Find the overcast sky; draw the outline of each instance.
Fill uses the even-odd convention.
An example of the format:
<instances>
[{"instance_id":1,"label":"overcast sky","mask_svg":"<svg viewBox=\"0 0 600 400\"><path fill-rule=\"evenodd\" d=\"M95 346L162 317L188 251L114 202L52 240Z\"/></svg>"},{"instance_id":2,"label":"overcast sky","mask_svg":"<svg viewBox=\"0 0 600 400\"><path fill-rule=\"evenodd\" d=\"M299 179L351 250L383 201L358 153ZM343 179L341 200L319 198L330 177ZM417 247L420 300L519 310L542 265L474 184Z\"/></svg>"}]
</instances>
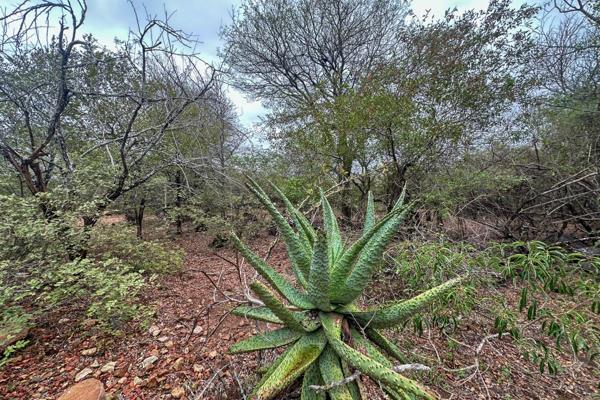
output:
<instances>
[{"instance_id":1,"label":"overcast sky","mask_svg":"<svg viewBox=\"0 0 600 400\"><path fill-rule=\"evenodd\" d=\"M201 50L204 59L209 62L217 59L217 50L220 46L219 31L221 26L229 23L232 9L239 4L242 0L133 0L137 8L143 10L142 5L146 8L150 14L162 14L165 6L169 12L174 12L172 23L175 27L196 35L203 43ZM88 0L88 12L85 26L87 31L91 33L102 43L111 44L115 37L126 37L130 26L135 23L131 7L126 0ZM460 10L486 8L488 0L414 0L413 9L417 15L423 14L429 8L434 15L442 16L446 9L456 7ZM230 88L230 97L238 109L240 120L245 126L250 127L265 111L259 103Z\"/></svg>"}]
</instances>

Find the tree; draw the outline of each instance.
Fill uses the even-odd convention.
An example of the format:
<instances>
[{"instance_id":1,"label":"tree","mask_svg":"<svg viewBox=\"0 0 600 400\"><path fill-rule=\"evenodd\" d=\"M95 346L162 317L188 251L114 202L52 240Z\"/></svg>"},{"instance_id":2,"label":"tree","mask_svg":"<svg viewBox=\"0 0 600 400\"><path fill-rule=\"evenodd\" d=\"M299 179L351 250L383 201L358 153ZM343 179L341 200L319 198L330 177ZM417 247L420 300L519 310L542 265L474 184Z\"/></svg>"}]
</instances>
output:
<instances>
[{"instance_id":1,"label":"tree","mask_svg":"<svg viewBox=\"0 0 600 400\"><path fill-rule=\"evenodd\" d=\"M215 81L215 69L202 62L195 50L196 43L192 37L170 26L168 15L163 18L147 16L145 23L136 15L137 26L126 41L118 41L116 51L100 47L90 36L82 37L80 32L85 20L87 8L85 1L62 0L55 2L45 1L23 1L0 17L3 35L0 39L0 153L32 195L48 191L53 182L62 181L68 182L79 166L90 160L102 160L107 162L114 178L102 185L103 191L96 193L96 208L84 217L85 225L94 225L101 211L124 194L142 184L160 171L168 162L149 166L147 162L169 131L175 127L189 108L207 97ZM45 24L45 20L57 23L57 32ZM45 215L51 217L54 211L43 205Z\"/></svg>"},{"instance_id":2,"label":"tree","mask_svg":"<svg viewBox=\"0 0 600 400\"><path fill-rule=\"evenodd\" d=\"M221 32L226 45L222 55L234 74L234 81L240 88L264 101L272 109L271 120L278 137L284 137L289 130L299 131L303 128L325 123L323 129L318 128L311 132L326 132L326 137L321 140L317 139L313 148L318 148L319 142L326 141L330 144L327 150L333 161L332 169L338 182L349 188L352 171L358 150L354 146L353 132L342 126L330 124L334 119L317 119L315 112L324 107L333 107L336 100L358 86L362 78L366 77L376 66L394 53L397 44L396 35L402 25L408 10L404 1L362 0L251 0L244 2L233 18L232 23ZM351 217L351 205L346 200L341 207L346 218Z\"/></svg>"}]
</instances>

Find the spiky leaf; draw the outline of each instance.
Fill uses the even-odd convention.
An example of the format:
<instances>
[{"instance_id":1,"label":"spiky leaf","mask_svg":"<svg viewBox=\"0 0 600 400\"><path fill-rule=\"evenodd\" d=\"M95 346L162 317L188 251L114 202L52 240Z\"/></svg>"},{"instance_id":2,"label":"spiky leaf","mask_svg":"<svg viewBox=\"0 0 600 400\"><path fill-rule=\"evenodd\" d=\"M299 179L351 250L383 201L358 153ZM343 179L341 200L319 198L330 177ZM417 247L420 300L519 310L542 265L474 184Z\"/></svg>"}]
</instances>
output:
<instances>
[{"instance_id":1,"label":"spiky leaf","mask_svg":"<svg viewBox=\"0 0 600 400\"><path fill-rule=\"evenodd\" d=\"M327 346L322 353L319 359L319 364L321 375L326 386L336 382L342 381L345 377L341 367L340 360L338 356L330 346ZM348 385L340 385L333 388L328 391L331 400L353 400L353 398L347 386Z\"/></svg>"},{"instance_id":2,"label":"spiky leaf","mask_svg":"<svg viewBox=\"0 0 600 400\"><path fill-rule=\"evenodd\" d=\"M336 217L323 191L321 189L321 204L323 215L324 225L327 237L329 257L329 264L333 265L342 251L343 245L339 228Z\"/></svg>"},{"instance_id":3,"label":"spiky leaf","mask_svg":"<svg viewBox=\"0 0 600 400\"><path fill-rule=\"evenodd\" d=\"M297 307L305 309L309 309L314 308L307 295L301 292L291 284L281 275L271 267L261 258L244 245L236 235L232 233L232 238L235 245L242 255L253 267L257 272L271 284L273 288L277 290L280 294L292 304Z\"/></svg>"},{"instance_id":4,"label":"spiky leaf","mask_svg":"<svg viewBox=\"0 0 600 400\"><path fill-rule=\"evenodd\" d=\"M241 305L232 310L232 314L239 316L246 317L251 319L280 324L284 324L269 308L265 307L253 307L245 305Z\"/></svg>"},{"instance_id":5,"label":"spiky leaf","mask_svg":"<svg viewBox=\"0 0 600 400\"><path fill-rule=\"evenodd\" d=\"M305 331L300 319L288 309L285 306L266 286L256 280L249 287L256 293L259 298L277 317L280 320L289 328L296 331L303 332Z\"/></svg>"},{"instance_id":6,"label":"spiky leaf","mask_svg":"<svg viewBox=\"0 0 600 400\"><path fill-rule=\"evenodd\" d=\"M272 187L278 195L283 201L289 214L297 228L299 234L301 238L304 242L307 249L311 248L316 238L316 233L314 229L311 224L305 216L298 210L278 187L272 183L270 183Z\"/></svg>"},{"instance_id":7,"label":"spiky leaf","mask_svg":"<svg viewBox=\"0 0 600 400\"><path fill-rule=\"evenodd\" d=\"M322 330L304 335L285 353L282 359L270 373L268 377L258 386L254 390L252 398L258 400L267 400L271 399L293 382L318 358L327 342Z\"/></svg>"},{"instance_id":8,"label":"spiky leaf","mask_svg":"<svg viewBox=\"0 0 600 400\"><path fill-rule=\"evenodd\" d=\"M301 395L301 400L326 400L326 396L325 392L321 391L317 391L309 387L314 385L319 386L323 385L318 363L316 361L308 368L304 375L302 386Z\"/></svg>"},{"instance_id":9,"label":"spiky leaf","mask_svg":"<svg viewBox=\"0 0 600 400\"><path fill-rule=\"evenodd\" d=\"M233 345L229 348L229 352L232 354L242 353L279 347L286 345L295 341L302 335L300 333L287 328L282 328L276 330L262 333L241 341Z\"/></svg>"},{"instance_id":10,"label":"spiky leaf","mask_svg":"<svg viewBox=\"0 0 600 400\"><path fill-rule=\"evenodd\" d=\"M327 246L327 239L321 234L319 234L314 247L309 278L308 293L312 302L319 309L325 311L329 311L332 309L329 300L329 278Z\"/></svg>"},{"instance_id":11,"label":"spiky leaf","mask_svg":"<svg viewBox=\"0 0 600 400\"><path fill-rule=\"evenodd\" d=\"M383 350L388 354L396 359L402 363L407 363L407 359L402 353L398 347L384 336L378 331L376 329L368 328L366 332L367 337L376 344Z\"/></svg>"},{"instance_id":12,"label":"spiky leaf","mask_svg":"<svg viewBox=\"0 0 600 400\"><path fill-rule=\"evenodd\" d=\"M358 257L362 251L379 232L386 227L386 224L392 219L396 217L400 210L396 210L387 215L345 251L334 265L331 274L331 299L337 303L336 296L343 292L344 286L347 278L350 274Z\"/></svg>"},{"instance_id":13,"label":"spiky leaf","mask_svg":"<svg viewBox=\"0 0 600 400\"><path fill-rule=\"evenodd\" d=\"M397 230L408 210L404 210L404 212L400 212L388 220L376 234L375 233L362 250L345 283L336 294L335 301L344 304L350 303L360 295L371 280L373 271L380 261L384 250L396 234Z\"/></svg>"},{"instance_id":14,"label":"spiky leaf","mask_svg":"<svg viewBox=\"0 0 600 400\"><path fill-rule=\"evenodd\" d=\"M442 284L426 291L417 296L410 299L401 301L392 305L373 308L365 311L348 311L356 320L362 324L367 325L371 328L382 328L395 326L406 318L412 315L422 307L438 298L446 292L458 284L462 279L456 278Z\"/></svg>"},{"instance_id":15,"label":"spiky leaf","mask_svg":"<svg viewBox=\"0 0 600 400\"><path fill-rule=\"evenodd\" d=\"M418 383L399 374L382 364L373 360L349 346L339 339L341 330L341 325L342 317L337 314L320 312L320 319L329 343L340 357L365 374L387 386L399 391L405 391L429 400L434 400L435 397L422 388Z\"/></svg>"},{"instance_id":16,"label":"spiky leaf","mask_svg":"<svg viewBox=\"0 0 600 400\"><path fill-rule=\"evenodd\" d=\"M288 254L293 271L299 283L305 288L307 284L307 277L309 272L310 260L310 256L303 244L287 221L259 186L253 180L249 179L248 188L266 208L281 232Z\"/></svg>"}]
</instances>

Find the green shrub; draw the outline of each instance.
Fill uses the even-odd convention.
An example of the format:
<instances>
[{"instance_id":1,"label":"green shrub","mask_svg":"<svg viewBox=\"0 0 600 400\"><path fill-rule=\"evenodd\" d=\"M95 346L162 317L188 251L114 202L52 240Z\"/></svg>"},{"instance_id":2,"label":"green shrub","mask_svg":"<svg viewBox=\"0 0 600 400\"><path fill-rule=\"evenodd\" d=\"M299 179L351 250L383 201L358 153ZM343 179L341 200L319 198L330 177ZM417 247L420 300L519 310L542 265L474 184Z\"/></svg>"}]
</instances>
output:
<instances>
[{"instance_id":1,"label":"green shrub","mask_svg":"<svg viewBox=\"0 0 600 400\"><path fill-rule=\"evenodd\" d=\"M240 306L233 310L234 314L284 325L284 327L249 338L232 346L229 352L240 353L291 345L268 370L253 391L252 399L270 399L303 375L302 400L324 398L324 392L316 391L312 386L338 384L329 390L330 397L336 399L361 399L360 381L354 380L342 385L338 383L351 374L350 368L355 368L378 382L386 393L393 399L421 398L434 399L433 395L416 382L394 371L392 362L384 353L402 361L404 357L396 346L382 335L378 329L396 326L425 305L448 292L459 283L460 279L453 279L409 299L382 306L361 309L356 302L370 281L374 270L380 264L382 255L387 245L393 238L408 209L399 201L391 212L376 222L372 195L369 198L362 237L353 244L345 246L334 214L326 197L321 193L324 229L316 229L309 222L275 186L296 228L295 231L259 186L252 181L247 186L271 214L284 240L299 289L268 265L233 235L235 245L244 257L283 299L292 305L285 305L269 287L257 281L250 286L264 305L259 307Z\"/></svg>"},{"instance_id":2,"label":"green shrub","mask_svg":"<svg viewBox=\"0 0 600 400\"><path fill-rule=\"evenodd\" d=\"M97 319L107 327L118 328L129 319L146 317L146 309L137 303L137 295L147 280L149 274L171 272L182 263L182 251L167 249L162 243L142 241L136 238L135 233L126 227L106 227L99 225L90 232L85 230L80 221L80 217L87 209L71 208L71 202L63 201L62 193L58 192L34 197L0 196L0 328L9 327L16 329L35 322L36 318L49 311L68 304L74 305L91 317ZM41 214L41 205L52 210L51 216Z\"/></svg>"}]
</instances>

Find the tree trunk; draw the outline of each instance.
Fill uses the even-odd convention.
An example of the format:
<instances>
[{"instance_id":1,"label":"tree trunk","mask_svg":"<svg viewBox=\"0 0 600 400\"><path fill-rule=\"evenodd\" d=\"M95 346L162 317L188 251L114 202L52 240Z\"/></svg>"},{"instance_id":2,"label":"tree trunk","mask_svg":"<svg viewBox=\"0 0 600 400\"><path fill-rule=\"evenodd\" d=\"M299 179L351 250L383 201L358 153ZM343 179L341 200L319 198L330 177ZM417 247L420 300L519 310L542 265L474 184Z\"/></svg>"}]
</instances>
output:
<instances>
[{"instance_id":1,"label":"tree trunk","mask_svg":"<svg viewBox=\"0 0 600 400\"><path fill-rule=\"evenodd\" d=\"M137 232L137 236L139 239L143 239L143 222L145 207L145 199L143 196L140 201L139 207L136 211L136 220Z\"/></svg>"},{"instance_id":2,"label":"tree trunk","mask_svg":"<svg viewBox=\"0 0 600 400\"><path fill-rule=\"evenodd\" d=\"M177 209L177 214L175 224L176 222L176 234L182 234L182 218L180 209L183 203L183 199L181 191L182 185L182 179L181 172L177 171L175 175L176 194L175 199L175 205Z\"/></svg>"}]
</instances>

